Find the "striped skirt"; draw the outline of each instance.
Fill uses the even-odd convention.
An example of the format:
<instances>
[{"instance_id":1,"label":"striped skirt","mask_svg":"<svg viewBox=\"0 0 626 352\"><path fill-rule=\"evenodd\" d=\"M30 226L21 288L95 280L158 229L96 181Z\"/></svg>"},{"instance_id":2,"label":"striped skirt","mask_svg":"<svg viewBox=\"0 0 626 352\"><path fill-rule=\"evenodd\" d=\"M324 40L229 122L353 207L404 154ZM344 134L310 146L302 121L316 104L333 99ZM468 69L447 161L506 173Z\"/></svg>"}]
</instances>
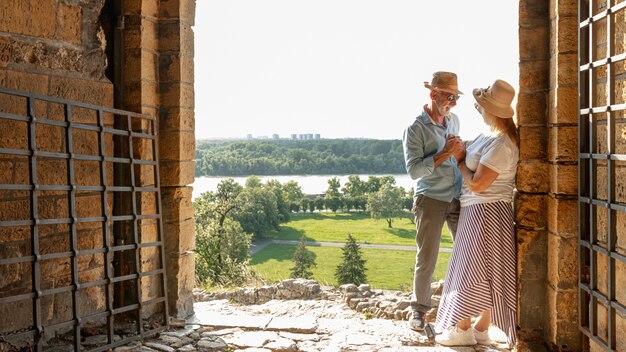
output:
<instances>
[{"instance_id":1,"label":"striped skirt","mask_svg":"<svg viewBox=\"0 0 626 352\"><path fill-rule=\"evenodd\" d=\"M512 204L504 202L471 205L461 208L458 228L445 280L444 288L436 320L436 328L440 331L449 327L466 318L479 315L483 310L490 309L492 322L507 334L509 347L516 345L516 244L514 234Z\"/></svg>"}]
</instances>

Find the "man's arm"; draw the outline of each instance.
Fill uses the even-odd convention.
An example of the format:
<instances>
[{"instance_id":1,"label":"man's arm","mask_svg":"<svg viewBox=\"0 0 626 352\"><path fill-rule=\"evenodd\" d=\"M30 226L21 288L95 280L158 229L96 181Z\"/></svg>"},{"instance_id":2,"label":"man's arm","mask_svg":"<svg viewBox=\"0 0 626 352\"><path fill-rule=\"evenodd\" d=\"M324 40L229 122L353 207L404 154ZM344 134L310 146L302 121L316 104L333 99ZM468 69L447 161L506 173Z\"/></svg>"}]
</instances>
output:
<instances>
[{"instance_id":1,"label":"man's arm","mask_svg":"<svg viewBox=\"0 0 626 352\"><path fill-rule=\"evenodd\" d=\"M460 150L462 146L459 138L454 136L448 136L443 150L431 155L424 155L424 142L420 133L408 127L405 131L403 137L403 145L405 160L405 165L408 175L414 180L432 174L436 168Z\"/></svg>"}]
</instances>

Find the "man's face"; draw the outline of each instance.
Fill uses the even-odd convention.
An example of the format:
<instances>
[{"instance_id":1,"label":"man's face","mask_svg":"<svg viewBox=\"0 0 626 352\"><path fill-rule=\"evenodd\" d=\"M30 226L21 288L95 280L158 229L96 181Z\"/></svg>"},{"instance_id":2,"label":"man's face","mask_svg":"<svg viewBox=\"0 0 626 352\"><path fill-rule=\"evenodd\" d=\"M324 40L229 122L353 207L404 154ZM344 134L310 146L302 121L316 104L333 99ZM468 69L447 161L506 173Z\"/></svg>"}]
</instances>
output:
<instances>
[{"instance_id":1,"label":"man's face","mask_svg":"<svg viewBox=\"0 0 626 352\"><path fill-rule=\"evenodd\" d=\"M450 93L441 91L437 91L434 98L435 106L440 114L444 116L449 115L451 109L456 106L457 101L460 96Z\"/></svg>"}]
</instances>

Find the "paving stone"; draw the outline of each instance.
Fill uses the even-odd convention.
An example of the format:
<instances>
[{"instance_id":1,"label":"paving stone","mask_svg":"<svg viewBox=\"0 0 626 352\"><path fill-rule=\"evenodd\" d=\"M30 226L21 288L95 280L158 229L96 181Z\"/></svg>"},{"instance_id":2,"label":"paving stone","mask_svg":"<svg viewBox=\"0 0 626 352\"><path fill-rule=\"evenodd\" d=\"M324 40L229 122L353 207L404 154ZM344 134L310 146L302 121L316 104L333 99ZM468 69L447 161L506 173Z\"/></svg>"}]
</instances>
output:
<instances>
[{"instance_id":1,"label":"paving stone","mask_svg":"<svg viewBox=\"0 0 626 352\"><path fill-rule=\"evenodd\" d=\"M236 334L229 338L223 338L228 344L243 348L254 347L260 347L264 346L268 342L277 340L279 337L277 333L272 331L243 331Z\"/></svg>"},{"instance_id":2,"label":"paving stone","mask_svg":"<svg viewBox=\"0 0 626 352\"><path fill-rule=\"evenodd\" d=\"M180 347L184 344L183 343L181 339L173 336L165 335L158 336L160 337L153 342L159 343L176 348Z\"/></svg>"},{"instance_id":3,"label":"paving stone","mask_svg":"<svg viewBox=\"0 0 626 352\"><path fill-rule=\"evenodd\" d=\"M196 310L195 316L193 320L194 323L216 327L238 327L254 329L262 329L268 325L272 318L271 316L265 315L239 315L241 316L216 314L214 312L206 311L200 311Z\"/></svg>"},{"instance_id":4,"label":"paving stone","mask_svg":"<svg viewBox=\"0 0 626 352\"><path fill-rule=\"evenodd\" d=\"M171 336L179 338L186 336L187 336L199 328L200 328L200 325L189 325L184 328L170 331L167 331L160 334L162 335Z\"/></svg>"},{"instance_id":5,"label":"paving stone","mask_svg":"<svg viewBox=\"0 0 626 352\"><path fill-rule=\"evenodd\" d=\"M232 334L241 331L241 329L237 328L230 328L226 329L223 329L211 331L204 332L200 335L203 337L212 336L219 336Z\"/></svg>"},{"instance_id":6,"label":"paving stone","mask_svg":"<svg viewBox=\"0 0 626 352\"><path fill-rule=\"evenodd\" d=\"M275 330L292 332L307 333L314 333L317 329L317 324L316 319L309 317L273 317L265 329L270 330Z\"/></svg>"},{"instance_id":7,"label":"paving stone","mask_svg":"<svg viewBox=\"0 0 626 352\"><path fill-rule=\"evenodd\" d=\"M317 334L304 334L300 333L282 332L283 331L279 332L279 336L281 336L288 339L296 341L319 341L321 337Z\"/></svg>"},{"instance_id":8,"label":"paving stone","mask_svg":"<svg viewBox=\"0 0 626 352\"><path fill-rule=\"evenodd\" d=\"M291 340L286 338L279 337L274 341L269 342L262 347L269 349L274 352L293 352L297 351L297 346L295 342Z\"/></svg>"},{"instance_id":9,"label":"paving stone","mask_svg":"<svg viewBox=\"0 0 626 352\"><path fill-rule=\"evenodd\" d=\"M192 344L188 344L188 345L183 346L177 349L177 352L194 352L198 351Z\"/></svg>"},{"instance_id":10,"label":"paving stone","mask_svg":"<svg viewBox=\"0 0 626 352\"><path fill-rule=\"evenodd\" d=\"M160 343L154 342L146 342L144 345L158 351L167 352L175 352L175 349L171 347Z\"/></svg>"},{"instance_id":11,"label":"paving stone","mask_svg":"<svg viewBox=\"0 0 626 352\"><path fill-rule=\"evenodd\" d=\"M207 338L203 338L197 342L197 349L212 351L217 350L229 348L225 341L220 338L215 338L217 339L213 340Z\"/></svg>"}]
</instances>

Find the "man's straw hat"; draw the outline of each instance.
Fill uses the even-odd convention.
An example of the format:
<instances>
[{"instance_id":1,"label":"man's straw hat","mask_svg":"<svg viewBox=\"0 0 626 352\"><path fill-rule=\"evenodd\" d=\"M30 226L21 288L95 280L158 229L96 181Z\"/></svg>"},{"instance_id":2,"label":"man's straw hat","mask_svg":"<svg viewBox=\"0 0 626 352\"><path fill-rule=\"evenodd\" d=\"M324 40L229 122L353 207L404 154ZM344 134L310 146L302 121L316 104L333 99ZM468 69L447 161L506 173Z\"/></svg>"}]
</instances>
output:
<instances>
[{"instance_id":1,"label":"man's straw hat","mask_svg":"<svg viewBox=\"0 0 626 352\"><path fill-rule=\"evenodd\" d=\"M473 95L478 104L488 112L500 118L511 118L515 114L511 104L515 96L515 90L510 84L498 78L492 85L486 88L477 88L473 90Z\"/></svg>"},{"instance_id":2,"label":"man's straw hat","mask_svg":"<svg viewBox=\"0 0 626 352\"><path fill-rule=\"evenodd\" d=\"M456 73L442 71L434 72L431 82L424 82L424 86L429 89L437 91L441 91L453 94L464 94L458 90L457 77Z\"/></svg>"}]
</instances>

